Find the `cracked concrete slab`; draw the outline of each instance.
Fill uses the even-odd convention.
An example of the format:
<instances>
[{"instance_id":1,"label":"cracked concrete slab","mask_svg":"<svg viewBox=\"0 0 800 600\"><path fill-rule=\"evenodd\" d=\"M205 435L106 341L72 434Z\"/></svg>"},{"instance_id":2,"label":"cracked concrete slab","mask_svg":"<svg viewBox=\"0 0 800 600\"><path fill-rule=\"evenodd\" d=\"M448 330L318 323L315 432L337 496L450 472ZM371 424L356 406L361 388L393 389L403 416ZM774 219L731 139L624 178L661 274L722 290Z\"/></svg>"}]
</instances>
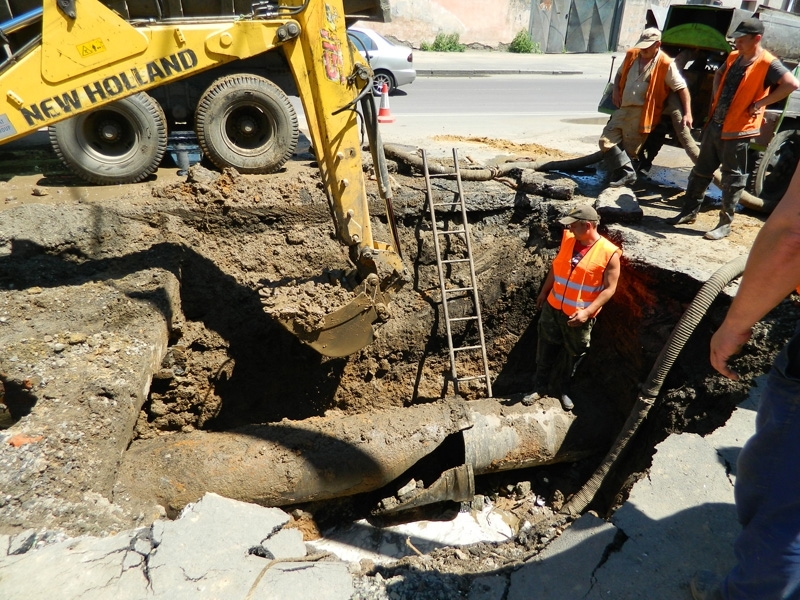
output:
<instances>
[{"instance_id":1,"label":"cracked concrete slab","mask_svg":"<svg viewBox=\"0 0 800 600\"><path fill-rule=\"evenodd\" d=\"M29 551L9 555L8 550L24 541L6 536L1 540L4 555L0 555L0 598L39 598L48 597L81 600L200 600L224 598L248 598L292 600L313 596L316 600L346 600L353 594L353 583L347 564L339 561L315 562L306 559L306 549L299 530L283 529L290 519L281 509L262 507L209 494L198 502L188 506L175 521L157 521L151 528L141 528L102 538L82 536L39 547L33 542ZM249 553L252 547L261 547L261 556Z\"/></svg>"},{"instance_id":2,"label":"cracked concrete slab","mask_svg":"<svg viewBox=\"0 0 800 600\"><path fill-rule=\"evenodd\" d=\"M613 516L610 524L589 514L583 516L532 562L512 575L508 600L528 599L535 590L537 600L591 598L595 599L640 600L645 589L649 600L672 600L691 597L688 585L689 579L700 568L723 574L734 565L733 543L739 532L733 494L736 459L741 448L754 431L757 402L765 378L759 378L748 399L739 406L725 425L704 438L694 434L673 435L658 445L648 476L635 484L627 501Z\"/></svg>"},{"instance_id":3,"label":"cracked concrete slab","mask_svg":"<svg viewBox=\"0 0 800 600\"><path fill-rule=\"evenodd\" d=\"M507 600L527 600L531 598L534 591L536 600L563 600L569 598L584 598L592 588L593 573L602 560L608 548L613 545L617 532L616 527L591 514L586 514L580 518L529 564L512 574Z\"/></svg>"}]
</instances>

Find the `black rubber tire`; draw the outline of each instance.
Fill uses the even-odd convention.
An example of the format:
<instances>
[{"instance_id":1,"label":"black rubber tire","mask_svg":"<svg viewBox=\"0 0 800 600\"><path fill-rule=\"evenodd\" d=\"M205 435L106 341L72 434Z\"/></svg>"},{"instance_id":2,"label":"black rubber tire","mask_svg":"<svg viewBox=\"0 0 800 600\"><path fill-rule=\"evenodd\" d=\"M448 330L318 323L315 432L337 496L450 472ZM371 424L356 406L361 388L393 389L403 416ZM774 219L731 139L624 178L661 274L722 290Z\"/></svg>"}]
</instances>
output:
<instances>
[{"instance_id":1,"label":"black rubber tire","mask_svg":"<svg viewBox=\"0 0 800 600\"><path fill-rule=\"evenodd\" d=\"M392 94L397 88L394 77L389 71L379 70L374 73L373 84L373 96L382 96L382 87L385 82L388 87L388 94Z\"/></svg>"},{"instance_id":2,"label":"black rubber tire","mask_svg":"<svg viewBox=\"0 0 800 600\"><path fill-rule=\"evenodd\" d=\"M195 115L195 129L199 143L205 155L219 168L233 167L241 173L250 174L272 173L280 169L295 152L299 136L299 127L296 113L288 98L275 84L264 78L250 74L237 74L223 77L217 80L203 93Z\"/></svg>"},{"instance_id":3,"label":"black rubber tire","mask_svg":"<svg viewBox=\"0 0 800 600\"><path fill-rule=\"evenodd\" d=\"M54 151L69 169L82 178L92 183L105 185L133 183L141 181L156 171L166 150L167 142L167 131L165 115L160 105L147 93L139 93L49 126L49 136Z\"/></svg>"},{"instance_id":4,"label":"black rubber tire","mask_svg":"<svg viewBox=\"0 0 800 600\"><path fill-rule=\"evenodd\" d=\"M751 191L763 200L766 205L776 205L783 197L800 159L800 130L787 129L777 133L756 162L751 180Z\"/></svg>"}]
</instances>

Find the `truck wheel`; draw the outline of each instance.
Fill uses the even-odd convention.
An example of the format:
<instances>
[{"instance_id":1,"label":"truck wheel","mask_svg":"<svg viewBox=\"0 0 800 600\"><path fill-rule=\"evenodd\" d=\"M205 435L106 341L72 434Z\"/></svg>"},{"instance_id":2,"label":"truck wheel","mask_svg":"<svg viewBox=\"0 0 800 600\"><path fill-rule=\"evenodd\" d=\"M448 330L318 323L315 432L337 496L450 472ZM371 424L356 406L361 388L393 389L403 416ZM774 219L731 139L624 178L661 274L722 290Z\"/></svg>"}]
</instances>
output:
<instances>
[{"instance_id":1,"label":"truck wheel","mask_svg":"<svg viewBox=\"0 0 800 600\"><path fill-rule=\"evenodd\" d=\"M800 131L788 129L778 132L756 162L751 181L752 192L763 200L766 205L776 205L783 197L800 159Z\"/></svg>"},{"instance_id":2,"label":"truck wheel","mask_svg":"<svg viewBox=\"0 0 800 600\"><path fill-rule=\"evenodd\" d=\"M54 151L71 171L91 183L108 185L139 182L155 172L166 150L167 140L166 120L161 106L151 97L143 92L133 95L50 126L49 137Z\"/></svg>"},{"instance_id":3,"label":"truck wheel","mask_svg":"<svg viewBox=\"0 0 800 600\"><path fill-rule=\"evenodd\" d=\"M204 93L196 111L195 124L198 141L205 154L218 168L233 167L241 173L254 174L272 173L280 169L295 152L299 135L297 116L288 98L275 84L264 78L249 74L238 74L223 77L215 81Z\"/></svg>"}]
</instances>

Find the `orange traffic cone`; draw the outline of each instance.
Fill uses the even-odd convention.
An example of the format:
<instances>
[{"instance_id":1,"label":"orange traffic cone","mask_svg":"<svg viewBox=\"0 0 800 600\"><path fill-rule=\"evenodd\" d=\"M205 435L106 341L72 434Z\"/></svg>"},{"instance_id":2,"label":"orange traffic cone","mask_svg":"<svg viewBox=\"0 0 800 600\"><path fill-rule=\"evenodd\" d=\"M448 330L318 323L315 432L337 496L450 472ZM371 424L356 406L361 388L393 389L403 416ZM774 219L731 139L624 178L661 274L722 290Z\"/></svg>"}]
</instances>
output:
<instances>
[{"instance_id":1,"label":"orange traffic cone","mask_svg":"<svg viewBox=\"0 0 800 600\"><path fill-rule=\"evenodd\" d=\"M388 85L384 82L382 89L380 106L377 119L378 123L391 123L395 121L395 118L391 115L388 96Z\"/></svg>"}]
</instances>

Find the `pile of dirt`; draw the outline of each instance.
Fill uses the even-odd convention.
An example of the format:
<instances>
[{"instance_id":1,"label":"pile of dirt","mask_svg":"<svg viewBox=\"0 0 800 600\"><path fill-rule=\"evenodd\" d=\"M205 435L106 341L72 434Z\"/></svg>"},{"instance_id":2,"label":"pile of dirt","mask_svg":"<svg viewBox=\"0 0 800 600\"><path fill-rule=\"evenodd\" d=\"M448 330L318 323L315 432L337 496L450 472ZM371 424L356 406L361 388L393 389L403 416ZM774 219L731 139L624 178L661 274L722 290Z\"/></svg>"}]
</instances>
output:
<instances>
[{"instance_id":1,"label":"pile of dirt","mask_svg":"<svg viewBox=\"0 0 800 600\"><path fill-rule=\"evenodd\" d=\"M127 192L103 202L72 201L67 193L59 203L31 204L6 210L0 229L0 376L7 412L0 416L0 533L45 527L75 533L108 532L149 521L156 516L124 508L126 500L111 493L120 459L133 440L208 431L229 431L254 424L288 422L334 414L364 415L390 408L437 402L454 394L424 180L397 172L394 207L409 283L393 296L388 322L379 326L375 343L347 358L323 358L286 331L279 321L287 317L315 328L323 316L350 299L353 268L347 250L339 243L316 165L295 159L283 174L244 177L231 169L219 174L194 166L186 180ZM571 203L519 192L497 182L464 183L494 396L514 405L531 387L536 344L536 297L561 236L557 218L576 203L594 201L583 188ZM624 288L599 318L592 349L575 390L576 415L610 444L668 334L701 282L625 257ZM547 521L590 474L600 456L550 469L548 477L526 471L478 481L479 491L516 514L522 527L509 546L471 550L449 549L411 561L446 572L520 560L551 538L562 525ZM667 394L668 402L656 409L642 443L648 446L671 430L687 427L702 430L723 419L747 390L747 383L720 385L707 362L707 339L724 312L724 298L709 316L677 365L668 387L691 392ZM785 336L790 317L781 317L766 327L739 370L751 375L763 372ZM597 510L612 510L624 481L647 467L652 447L641 449ZM386 214L373 181L366 181L375 239L390 240ZM466 355L457 367L460 376L483 373L480 354ZM476 340L476 328L466 323L453 331L456 344L468 345ZM509 150L538 158L564 158L562 153L509 145ZM458 388L465 400L482 397L485 388L478 379ZM452 199L456 189L452 180L436 179L436 198ZM506 492L526 479L535 484L519 498ZM457 223L453 213L436 213L438 225L445 229ZM454 241L445 250L463 256L463 247ZM456 302L453 315L467 314L469 306ZM327 508L306 507L321 518Z\"/></svg>"}]
</instances>

